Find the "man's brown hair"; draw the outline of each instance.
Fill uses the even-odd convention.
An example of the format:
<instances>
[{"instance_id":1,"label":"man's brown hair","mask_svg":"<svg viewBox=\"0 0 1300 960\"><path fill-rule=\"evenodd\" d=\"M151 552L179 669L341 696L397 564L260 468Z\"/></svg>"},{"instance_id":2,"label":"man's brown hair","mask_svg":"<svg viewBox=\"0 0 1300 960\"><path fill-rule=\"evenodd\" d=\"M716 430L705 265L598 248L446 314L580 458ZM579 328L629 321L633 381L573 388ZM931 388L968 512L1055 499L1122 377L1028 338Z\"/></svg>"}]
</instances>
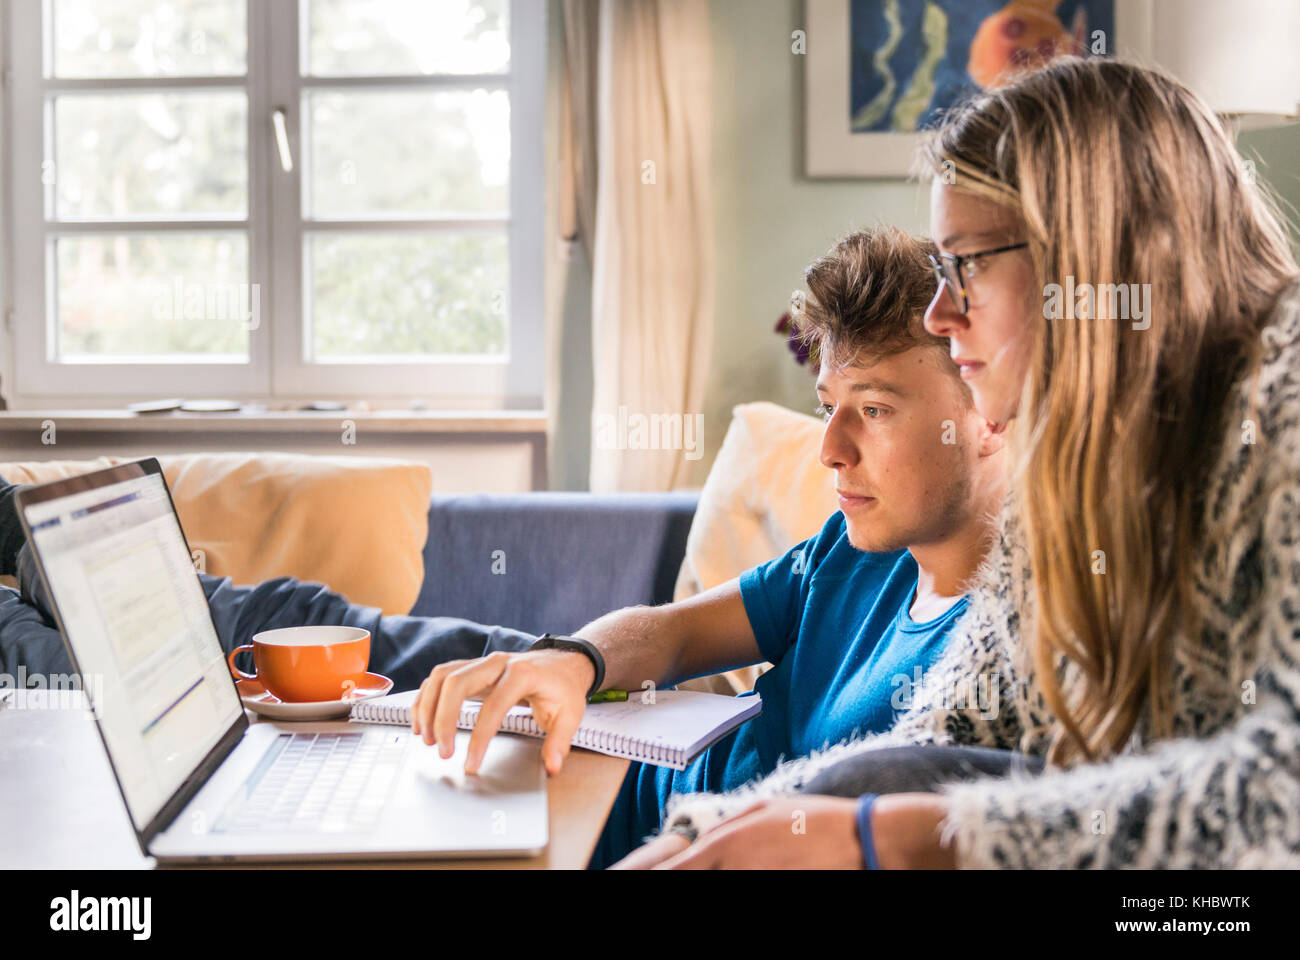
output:
<instances>
[{"instance_id":1,"label":"man's brown hair","mask_svg":"<svg viewBox=\"0 0 1300 960\"><path fill-rule=\"evenodd\" d=\"M937 251L933 243L894 227L883 225L851 233L839 240L831 250L808 267L803 275L810 295L803 299L796 293L793 318L801 339L816 346L818 363L835 367L852 363L863 353L884 357L918 346L931 346L948 352L947 339L931 335L923 326L923 315L937 288L934 273L926 255Z\"/></svg>"}]
</instances>

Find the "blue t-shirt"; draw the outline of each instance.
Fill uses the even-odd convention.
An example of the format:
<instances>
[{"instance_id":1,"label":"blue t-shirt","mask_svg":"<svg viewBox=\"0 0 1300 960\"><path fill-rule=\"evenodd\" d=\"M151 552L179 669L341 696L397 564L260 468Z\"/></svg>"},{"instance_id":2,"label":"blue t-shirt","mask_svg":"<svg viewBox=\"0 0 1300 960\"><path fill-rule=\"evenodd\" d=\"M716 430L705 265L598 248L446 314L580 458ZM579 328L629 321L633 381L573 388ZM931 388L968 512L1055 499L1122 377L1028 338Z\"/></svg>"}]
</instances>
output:
<instances>
[{"instance_id":1,"label":"blue t-shirt","mask_svg":"<svg viewBox=\"0 0 1300 960\"><path fill-rule=\"evenodd\" d=\"M762 656L775 665L756 680L755 692L763 698L762 713L710 747L683 770L632 763L593 858L592 866L605 866L624 856L660 825L660 815L671 793L727 791L771 772L781 760L805 755L851 736L887 730L906 707L921 678L942 654L949 630L968 605L965 596L934 620L916 624L908 614L917 584L917 565L908 550L867 554L849 543L844 516L837 511L817 535L773 560L740 575L742 599Z\"/></svg>"}]
</instances>

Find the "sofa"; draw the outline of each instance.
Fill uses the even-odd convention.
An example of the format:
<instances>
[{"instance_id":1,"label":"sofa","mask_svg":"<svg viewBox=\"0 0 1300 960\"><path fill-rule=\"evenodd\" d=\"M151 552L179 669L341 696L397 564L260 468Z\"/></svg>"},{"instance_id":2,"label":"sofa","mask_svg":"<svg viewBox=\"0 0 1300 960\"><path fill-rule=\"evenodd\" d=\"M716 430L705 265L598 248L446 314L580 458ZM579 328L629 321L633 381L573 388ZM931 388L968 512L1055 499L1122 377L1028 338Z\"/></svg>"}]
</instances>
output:
<instances>
[{"instance_id":1,"label":"sofa","mask_svg":"<svg viewBox=\"0 0 1300 960\"><path fill-rule=\"evenodd\" d=\"M831 472L817 462L823 423L767 402L738 405L708 478L701 492L595 494L591 493L436 494L430 468L419 463L371 457L299 455L272 452L191 454L158 457L199 570L246 585L285 575L326 585L354 602L392 614L457 617L537 634L571 632L613 609L678 601L724 582L815 534L836 508ZM0 475L15 483L41 483L121 463L123 458L103 457L90 461L41 460L0 464ZM693 688L732 693L750 689L762 667L750 667L687 682Z\"/></svg>"},{"instance_id":2,"label":"sofa","mask_svg":"<svg viewBox=\"0 0 1300 960\"><path fill-rule=\"evenodd\" d=\"M534 492L517 494L433 495L430 502L428 535L423 553L425 577L411 614L454 616L538 633L569 633L608 611L630 605L671 602L699 498L698 493L608 494Z\"/></svg>"}]
</instances>

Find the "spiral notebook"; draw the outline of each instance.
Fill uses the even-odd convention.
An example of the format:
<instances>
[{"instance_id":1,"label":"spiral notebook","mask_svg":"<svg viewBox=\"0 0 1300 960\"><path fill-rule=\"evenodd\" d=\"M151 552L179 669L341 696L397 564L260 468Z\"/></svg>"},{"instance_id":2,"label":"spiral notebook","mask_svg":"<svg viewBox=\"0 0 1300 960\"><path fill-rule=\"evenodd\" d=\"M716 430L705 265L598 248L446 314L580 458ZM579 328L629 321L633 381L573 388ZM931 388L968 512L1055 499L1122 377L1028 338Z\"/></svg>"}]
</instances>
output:
<instances>
[{"instance_id":1,"label":"spiral notebook","mask_svg":"<svg viewBox=\"0 0 1300 960\"><path fill-rule=\"evenodd\" d=\"M632 690L626 702L587 704L583 722L572 739L572 745L608 755L681 770L702 751L762 711L761 697L756 694L735 697L691 691L657 690L652 694ZM410 725L410 710L418 691L410 691L356 703L349 714L352 721L401 725ZM512 707L501 724L502 731L534 737L545 737L527 706ZM460 729L472 729L482 703L470 699L463 704L457 723Z\"/></svg>"}]
</instances>

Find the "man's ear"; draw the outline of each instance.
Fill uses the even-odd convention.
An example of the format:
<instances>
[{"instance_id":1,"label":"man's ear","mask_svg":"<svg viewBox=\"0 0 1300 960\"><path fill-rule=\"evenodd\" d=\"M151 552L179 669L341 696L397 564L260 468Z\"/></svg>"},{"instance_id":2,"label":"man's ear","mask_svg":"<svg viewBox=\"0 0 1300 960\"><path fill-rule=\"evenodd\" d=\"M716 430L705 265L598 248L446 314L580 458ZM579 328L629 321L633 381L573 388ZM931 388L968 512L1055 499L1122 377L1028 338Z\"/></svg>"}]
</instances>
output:
<instances>
[{"instance_id":1,"label":"man's ear","mask_svg":"<svg viewBox=\"0 0 1300 960\"><path fill-rule=\"evenodd\" d=\"M979 457L988 457L999 453L1005 446L1008 421L997 424L980 417L981 424L979 434Z\"/></svg>"}]
</instances>

